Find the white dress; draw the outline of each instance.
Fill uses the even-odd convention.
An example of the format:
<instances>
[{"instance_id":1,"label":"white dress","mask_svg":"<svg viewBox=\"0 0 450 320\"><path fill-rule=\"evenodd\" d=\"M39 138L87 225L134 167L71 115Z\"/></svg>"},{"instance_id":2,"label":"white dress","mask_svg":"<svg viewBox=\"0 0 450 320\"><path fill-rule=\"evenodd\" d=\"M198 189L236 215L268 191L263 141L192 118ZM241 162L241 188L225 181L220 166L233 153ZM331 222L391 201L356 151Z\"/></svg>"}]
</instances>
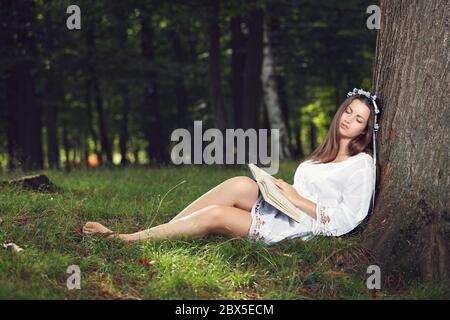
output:
<instances>
[{"instance_id":1,"label":"white dress","mask_svg":"<svg viewBox=\"0 0 450 320\"><path fill-rule=\"evenodd\" d=\"M301 210L300 223L294 220L264 201L260 192L258 199L251 208L252 221L248 235L249 239L263 242L267 244L272 244L285 239L291 239L299 237L303 240L308 240L317 235L332 236L339 236L350 232L362 222L367 215L370 207L373 190L374 169L372 156L364 152L360 152L356 155L352 156L341 162L329 163L319 163L308 160L301 163L295 172L293 187L300 195L316 204L316 220Z\"/></svg>"}]
</instances>

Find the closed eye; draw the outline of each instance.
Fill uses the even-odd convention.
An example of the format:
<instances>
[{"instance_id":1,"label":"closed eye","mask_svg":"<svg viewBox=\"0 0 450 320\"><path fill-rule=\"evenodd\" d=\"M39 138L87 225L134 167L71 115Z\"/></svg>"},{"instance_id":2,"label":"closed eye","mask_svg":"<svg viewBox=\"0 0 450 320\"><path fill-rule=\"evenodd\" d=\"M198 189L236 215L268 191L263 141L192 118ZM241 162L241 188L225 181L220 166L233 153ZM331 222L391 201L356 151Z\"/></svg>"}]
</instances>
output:
<instances>
[{"instance_id":1,"label":"closed eye","mask_svg":"<svg viewBox=\"0 0 450 320\"><path fill-rule=\"evenodd\" d=\"M349 107L344 111L349 114L353 112L353 110ZM356 120L358 121L358 123L362 124L363 122L364 121L360 121ZM360 118L357 118L359 119L363 118L359 115L356 116Z\"/></svg>"}]
</instances>

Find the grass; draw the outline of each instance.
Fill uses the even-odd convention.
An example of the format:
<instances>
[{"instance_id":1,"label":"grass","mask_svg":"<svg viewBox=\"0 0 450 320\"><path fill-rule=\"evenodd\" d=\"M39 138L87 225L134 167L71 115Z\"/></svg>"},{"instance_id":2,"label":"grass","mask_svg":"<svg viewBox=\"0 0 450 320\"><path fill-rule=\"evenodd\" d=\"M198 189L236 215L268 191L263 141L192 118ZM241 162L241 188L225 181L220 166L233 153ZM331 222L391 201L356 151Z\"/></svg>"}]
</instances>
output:
<instances>
[{"instance_id":1,"label":"grass","mask_svg":"<svg viewBox=\"0 0 450 320\"><path fill-rule=\"evenodd\" d=\"M250 175L246 168L225 169L212 166L186 166L180 167L111 169L60 171L47 171L50 180L63 189L58 194L44 193L7 188L0 189L0 244L14 242L25 250L19 253L0 247L0 299L374 299L438 299L449 296L448 288L434 284L418 284L404 291L386 291L374 293L366 288L364 272L359 271L367 267L358 252L358 237L330 238L316 238L307 242L296 239L282 242L269 246L242 238L228 239L219 235L193 240L187 239L125 243L115 240L81 236L81 228L86 221L99 221L119 232L133 232L167 221L191 202L214 186L234 175ZM66 272L69 265L79 265L81 272L81 290L67 290L66 283L69 276ZM281 164L279 176L290 183L298 162L290 161ZM14 173L2 173L0 181L20 174Z\"/></svg>"}]
</instances>

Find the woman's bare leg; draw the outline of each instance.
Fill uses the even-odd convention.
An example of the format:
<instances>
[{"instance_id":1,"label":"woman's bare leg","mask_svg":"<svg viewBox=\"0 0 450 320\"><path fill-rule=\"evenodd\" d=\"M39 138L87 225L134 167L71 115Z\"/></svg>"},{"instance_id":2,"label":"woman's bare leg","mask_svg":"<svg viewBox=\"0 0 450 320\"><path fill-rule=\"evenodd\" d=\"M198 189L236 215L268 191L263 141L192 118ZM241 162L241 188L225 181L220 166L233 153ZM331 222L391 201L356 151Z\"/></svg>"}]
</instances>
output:
<instances>
[{"instance_id":1,"label":"woman's bare leg","mask_svg":"<svg viewBox=\"0 0 450 320\"><path fill-rule=\"evenodd\" d=\"M222 205L241 209L247 212L251 211L252 206L256 201L258 197L259 189L255 181L247 176L238 176L226 180L210 190L189 205L184 209L169 222L173 222L194 212L210 205Z\"/></svg>"},{"instance_id":2,"label":"woman's bare leg","mask_svg":"<svg viewBox=\"0 0 450 320\"><path fill-rule=\"evenodd\" d=\"M120 239L127 241L134 241L152 239L172 239L184 237L197 238L210 234L222 234L231 237L240 237L247 236L252 221L252 217L247 211L234 207L222 205L209 205L175 221L159 225L145 230L130 234L121 234L114 236ZM102 233L112 231L100 224L95 222L88 222L83 228L83 233L87 234Z\"/></svg>"}]
</instances>

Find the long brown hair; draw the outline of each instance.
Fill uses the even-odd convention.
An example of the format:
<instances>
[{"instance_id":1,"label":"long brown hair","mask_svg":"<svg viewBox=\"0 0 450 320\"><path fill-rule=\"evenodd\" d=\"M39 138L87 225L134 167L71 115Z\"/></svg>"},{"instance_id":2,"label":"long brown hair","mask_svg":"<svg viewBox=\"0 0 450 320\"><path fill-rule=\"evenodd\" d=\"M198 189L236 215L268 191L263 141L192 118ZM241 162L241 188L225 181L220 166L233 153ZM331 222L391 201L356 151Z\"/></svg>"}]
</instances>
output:
<instances>
[{"instance_id":1,"label":"long brown hair","mask_svg":"<svg viewBox=\"0 0 450 320\"><path fill-rule=\"evenodd\" d=\"M341 116L347 107L353 100L358 99L368 107L370 111L370 115L364 132L351 140L348 145L348 150L350 157L364 151L365 152L373 156L372 143L374 120L374 112L372 103L368 98L363 95L353 95L353 96L346 98L339 107L331 123L327 134L324 140L305 160L310 160L325 163L331 162L336 158L339 151L339 144L340 138L339 127L339 123ZM379 99L377 98L376 102L378 106L380 106Z\"/></svg>"}]
</instances>

